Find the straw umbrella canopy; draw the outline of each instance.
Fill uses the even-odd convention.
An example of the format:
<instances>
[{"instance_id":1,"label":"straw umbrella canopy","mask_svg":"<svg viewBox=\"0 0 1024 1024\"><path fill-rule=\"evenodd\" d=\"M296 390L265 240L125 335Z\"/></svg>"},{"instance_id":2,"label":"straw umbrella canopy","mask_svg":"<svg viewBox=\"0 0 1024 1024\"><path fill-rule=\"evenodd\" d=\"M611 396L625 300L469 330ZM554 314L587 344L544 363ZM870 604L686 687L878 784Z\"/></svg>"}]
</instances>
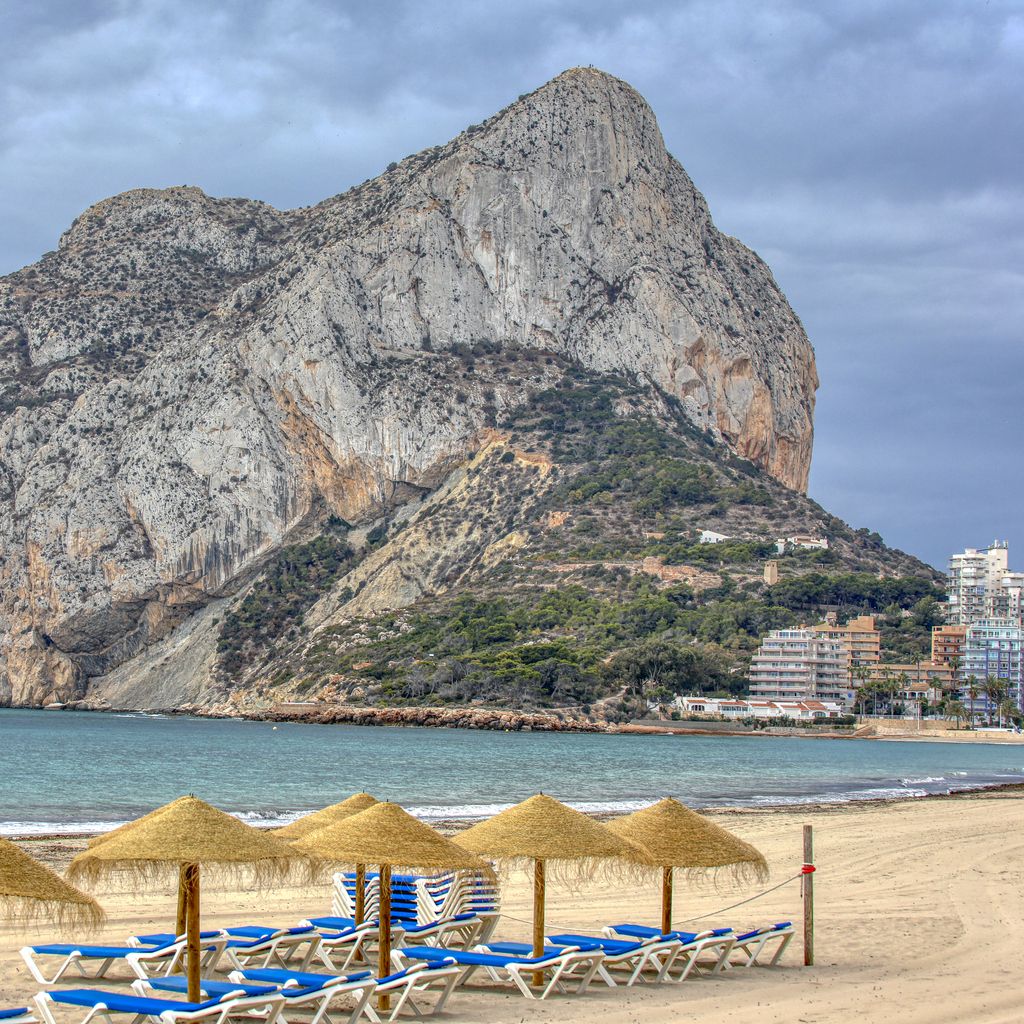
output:
<instances>
[{"instance_id":1,"label":"straw umbrella canopy","mask_svg":"<svg viewBox=\"0 0 1024 1024\"><path fill-rule=\"evenodd\" d=\"M175 800L159 807L136 819L127 822L113 829L90 838L87 842L87 848L91 848L110 839L119 837L124 833L133 829L147 822L151 819L174 807L183 801L187 801L190 797L180 797Z\"/></svg>"},{"instance_id":2,"label":"straw umbrella canopy","mask_svg":"<svg viewBox=\"0 0 1024 1024\"><path fill-rule=\"evenodd\" d=\"M671 932L673 881L673 868L683 868L696 871L729 867L737 877L764 880L768 874L767 861L756 848L674 799L666 798L658 803L609 822L609 829L644 848L658 866L662 867L662 933Z\"/></svg>"},{"instance_id":3,"label":"straw umbrella canopy","mask_svg":"<svg viewBox=\"0 0 1024 1024\"><path fill-rule=\"evenodd\" d=\"M270 834L288 842L293 842L318 830L376 805L378 801L372 795L362 792L353 795L340 802L306 815L282 827L272 830ZM356 874L355 884L356 890L356 903L354 911L354 920L356 925L362 924L365 912L365 864L355 864Z\"/></svg>"},{"instance_id":4,"label":"straw umbrella canopy","mask_svg":"<svg viewBox=\"0 0 1024 1024\"><path fill-rule=\"evenodd\" d=\"M554 876L568 882L586 880L598 873L613 877L632 876L645 873L652 865L645 851L584 814L544 794L538 794L455 836L455 842L472 852L498 860L508 867L534 867L534 891L533 954L540 957L544 949L546 873L550 867Z\"/></svg>"},{"instance_id":5,"label":"straw umbrella canopy","mask_svg":"<svg viewBox=\"0 0 1024 1024\"><path fill-rule=\"evenodd\" d=\"M200 868L224 877L249 876L258 885L270 884L301 868L311 873L311 862L287 844L192 796L181 798L106 837L74 858L68 873L72 879L91 882L115 872L130 872L141 882L165 875L169 870L177 872L179 880L179 906L184 905L188 955L189 1000L199 998Z\"/></svg>"},{"instance_id":6,"label":"straw umbrella canopy","mask_svg":"<svg viewBox=\"0 0 1024 1024\"><path fill-rule=\"evenodd\" d=\"M430 871L467 869L490 875L493 869L486 862L443 836L393 803L379 803L365 810L310 833L294 843L295 848L320 861L331 861L349 864L378 864L380 873L379 946L379 977L386 977L390 970L391 928L391 875L394 868ZM387 993L380 996L380 1009L388 1009Z\"/></svg>"},{"instance_id":7,"label":"straw umbrella canopy","mask_svg":"<svg viewBox=\"0 0 1024 1024\"><path fill-rule=\"evenodd\" d=\"M98 926L104 919L103 911L94 899L76 888L7 839L0 839L0 911L5 919L17 922L30 922L45 916L55 920L60 927L76 925L91 928Z\"/></svg>"},{"instance_id":8,"label":"straw umbrella canopy","mask_svg":"<svg viewBox=\"0 0 1024 1024\"><path fill-rule=\"evenodd\" d=\"M378 801L369 794L362 792L353 795L340 802L310 813L284 826L271 830L271 835L289 842L299 839L311 833L376 805Z\"/></svg>"}]
</instances>

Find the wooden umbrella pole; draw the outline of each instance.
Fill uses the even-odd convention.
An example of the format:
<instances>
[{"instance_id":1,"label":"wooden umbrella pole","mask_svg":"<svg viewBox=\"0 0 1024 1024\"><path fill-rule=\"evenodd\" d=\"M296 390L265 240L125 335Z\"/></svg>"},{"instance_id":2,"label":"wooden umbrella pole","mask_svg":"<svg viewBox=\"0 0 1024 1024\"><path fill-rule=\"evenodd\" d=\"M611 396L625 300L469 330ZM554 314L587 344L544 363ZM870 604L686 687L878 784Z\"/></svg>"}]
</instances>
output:
<instances>
[{"instance_id":1,"label":"wooden umbrella pole","mask_svg":"<svg viewBox=\"0 0 1024 1024\"><path fill-rule=\"evenodd\" d=\"M378 974L381 979L390 974L391 943L391 865L381 864L379 870L379 883L380 887L379 904L379 939ZM382 1011L387 1011L390 1007L389 993L380 993L378 1007Z\"/></svg>"},{"instance_id":2,"label":"wooden umbrella pole","mask_svg":"<svg viewBox=\"0 0 1024 1024\"><path fill-rule=\"evenodd\" d=\"M179 869L179 876L177 900L177 907L175 929L175 936L179 938L185 935L186 927L186 866L182 865Z\"/></svg>"},{"instance_id":3,"label":"wooden umbrella pole","mask_svg":"<svg viewBox=\"0 0 1024 1024\"><path fill-rule=\"evenodd\" d=\"M541 859L536 859L534 873L533 942L533 957L540 957L544 954L545 939L545 862ZM543 981L543 972L537 970L533 975L533 984L540 986Z\"/></svg>"},{"instance_id":4,"label":"wooden umbrella pole","mask_svg":"<svg viewBox=\"0 0 1024 1024\"><path fill-rule=\"evenodd\" d=\"M671 930L673 895L673 869L670 865L663 868L662 889L662 907L661 930L663 935L668 934Z\"/></svg>"},{"instance_id":5,"label":"wooden umbrella pole","mask_svg":"<svg viewBox=\"0 0 1024 1024\"><path fill-rule=\"evenodd\" d=\"M188 1000L193 1003L200 1002L200 870L198 864L185 865L184 872L186 883L186 928Z\"/></svg>"},{"instance_id":6,"label":"wooden umbrella pole","mask_svg":"<svg viewBox=\"0 0 1024 1024\"><path fill-rule=\"evenodd\" d=\"M356 898L355 900L354 922L357 927L362 924L365 916L365 901L366 867L362 864L357 864L355 875Z\"/></svg>"}]
</instances>

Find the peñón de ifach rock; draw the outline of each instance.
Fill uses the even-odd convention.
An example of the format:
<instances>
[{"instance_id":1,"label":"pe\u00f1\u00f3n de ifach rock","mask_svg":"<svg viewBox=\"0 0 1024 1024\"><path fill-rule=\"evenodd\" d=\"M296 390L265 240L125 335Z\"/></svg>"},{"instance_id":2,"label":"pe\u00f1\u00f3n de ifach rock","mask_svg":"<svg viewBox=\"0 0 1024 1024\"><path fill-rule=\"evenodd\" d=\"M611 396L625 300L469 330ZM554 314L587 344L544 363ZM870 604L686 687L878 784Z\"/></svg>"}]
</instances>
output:
<instances>
[{"instance_id":1,"label":"pe\u00f1\u00f3n de ifach rock","mask_svg":"<svg viewBox=\"0 0 1024 1024\"><path fill-rule=\"evenodd\" d=\"M631 374L678 401L692 423L798 492L807 488L816 374L809 340L764 263L741 243L720 233L686 171L667 153L651 108L629 85L593 69L572 69L448 143L405 159L379 177L308 209L281 212L251 200L212 199L195 188L132 191L86 210L40 262L0 280L0 703L39 705L82 697L87 680L130 662L210 601L237 591L281 545L331 514L353 525L369 521L391 506L437 490L481 445L496 417L555 380L566 360L592 370ZM517 375L459 375L452 353L481 340L560 357L523 363Z\"/></svg>"}]
</instances>

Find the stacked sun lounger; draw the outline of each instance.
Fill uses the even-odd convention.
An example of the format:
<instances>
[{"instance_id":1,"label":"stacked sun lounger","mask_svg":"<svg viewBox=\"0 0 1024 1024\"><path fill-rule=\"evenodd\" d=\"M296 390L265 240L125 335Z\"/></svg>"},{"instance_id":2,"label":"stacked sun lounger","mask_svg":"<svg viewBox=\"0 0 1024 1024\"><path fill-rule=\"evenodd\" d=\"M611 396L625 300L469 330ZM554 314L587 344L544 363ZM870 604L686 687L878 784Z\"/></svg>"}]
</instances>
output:
<instances>
[{"instance_id":1,"label":"stacked sun lounger","mask_svg":"<svg viewBox=\"0 0 1024 1024\"><path fill-rule=\"evenodd\" d=\"M406 875L392 875L391 913L394 920L409 921L422 925L444 918L449 918L464 914L495 915L500 912L500 894L496 885L472 872L459 871L432 876ZM354 873L339 873L334 876L333 916L344 918L354 918L356 900L356 877ZM378 876L374 873L366 873L364 915L374 919L378 914L380 893Z\"/></svg>"}]
</instances>

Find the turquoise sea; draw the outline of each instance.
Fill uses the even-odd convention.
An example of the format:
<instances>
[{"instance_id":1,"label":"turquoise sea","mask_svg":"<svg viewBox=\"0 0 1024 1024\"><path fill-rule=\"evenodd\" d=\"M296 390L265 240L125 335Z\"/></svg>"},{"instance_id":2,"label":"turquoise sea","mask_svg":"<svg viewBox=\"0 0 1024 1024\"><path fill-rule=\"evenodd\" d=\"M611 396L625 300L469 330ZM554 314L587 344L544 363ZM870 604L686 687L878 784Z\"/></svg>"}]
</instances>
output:
<instances>
[{"instance_id":1,"label":"turquoise sea","mask_svg":"<svg viewBox=\"0 0 1024 1024\"><path fill-rule=\"evenodd\" d=\"M670 794L694 806L792 804L926 795L1024 780L1024 747L976 744L911 743L787 738L508 733L267 723L154 716L30 711L0 709L0 834L72 833L110 828L189 791L254 823L278 824L364 789L380 798L397 801L425 818L481 817L540 790L585 809L628 810Z\"/></svg>"}]
</instances>

